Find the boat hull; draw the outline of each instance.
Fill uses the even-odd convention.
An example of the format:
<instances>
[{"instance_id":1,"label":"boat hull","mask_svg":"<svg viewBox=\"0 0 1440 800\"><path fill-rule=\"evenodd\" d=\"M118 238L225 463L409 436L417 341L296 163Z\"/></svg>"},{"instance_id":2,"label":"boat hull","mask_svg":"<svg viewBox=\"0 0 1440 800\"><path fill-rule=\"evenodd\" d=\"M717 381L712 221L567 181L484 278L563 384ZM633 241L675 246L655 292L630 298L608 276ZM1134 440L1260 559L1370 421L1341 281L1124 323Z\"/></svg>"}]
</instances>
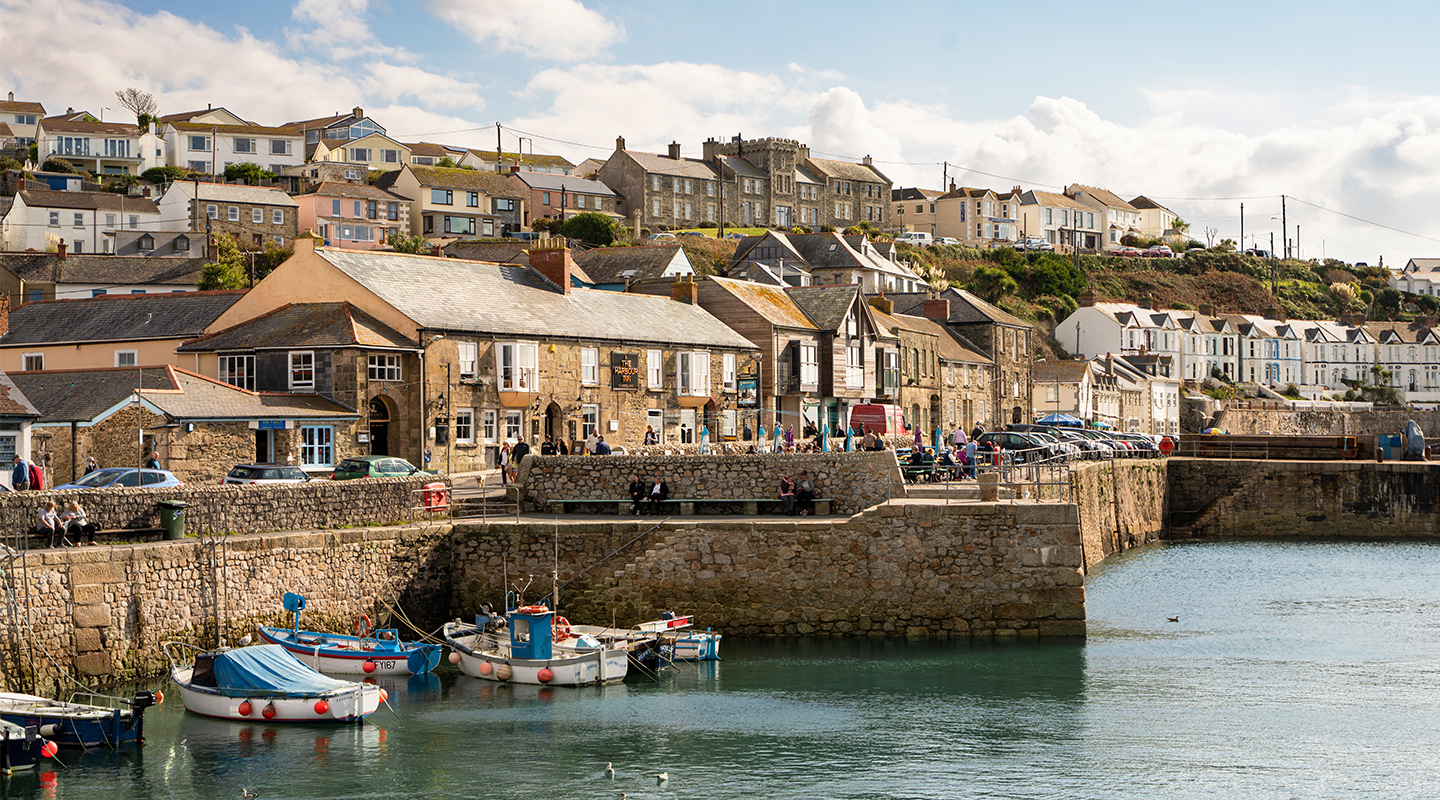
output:
<instances>
[{"instance_id":1,"label":"boat hull","mask_svg":"<svg viewBox=\"0 0 1440 800\"><path fill-rule=\"evenodd\" d=\"M363 675L410 675L431 672L439 662L442 648L437 644L399 643L398 649L363 649L366 645L374 646L376 642L343 635L309 634L330 644L304 644L306 633L302 631L298 640L292 630L259 626L260 637L270 643L279 645L302 663L322 673Z\"/></svg>"},{"instance_id":2,"label":"boat hull","mask_svg":"<svg viewBox=\"0 0 1440 800\"><path fill-rule=\"evenodd\" d=\"M672 646L673 660L680 661L694 661L721 660L718 651L721 638L721 634L706 633L692 633L675 639Z\"/></svg>"},{"instance_id":3,"label":"boat hull","mask_svg":"<svg viewBox=\"0 0 1440 800\"><path fill-rule=\"evenodd\" d=\"M257 695L249 697L230 697L213 688L196 686L190 681L191 667L180 667L172 670L172 679L179 688L182 701L188 711L211 718L254 723L296 722L317 724L332 723L358 723L379 708L381 688L369 684L357 683L354 688L312 696L288 697ZM267 717L264 710L273 705L273 715ZM316 707L320 700L326 701L324 711ZM249 705L249 714L242 713L242 703Z\"/></svg>"},{"instance_id":4,"label":"boat hull","mask_svg":"<svg viewBox=\"0 0 1440 800\"><path fill-rule=\"evenodd\" d=\"M630 660L624 648L605 648L565 651L553 658L532 660L511 657L507 646L483 639L480 635L457 635L447 625L446 638L454 652L459 655L459 666L462 673L479 679L501 683L559 686L581 686L602 684L622 681L628 673ZM542 670L549 670L548 681L542 674Z\"/></svg>"},{"instance_id":5,"label":"boat hull","mask_svg":"<svg viewBox=\"0 0 1440 800\"><path fill-rule=\"evenodd\" d=\"M33 769L44 757L42 750L45 740L34 730L29 731L33 736L6 727L0 734L0 774L10 775L14 773Z\"/></svg>"},{"instance_id":6,"label":"boat hull","mask_svg":"<svg viewBox=\"0 0 1440 800\"><path fill-rule=\"evenodd\" d=\"M34 725L43 736L61 746L93 748L98 747L117 747L143 741L143 704L133 708L113 708L73 703L64 703L32 695L12 693L0 693L0 719L25 727Z\"/></svg>"}]
</instances>

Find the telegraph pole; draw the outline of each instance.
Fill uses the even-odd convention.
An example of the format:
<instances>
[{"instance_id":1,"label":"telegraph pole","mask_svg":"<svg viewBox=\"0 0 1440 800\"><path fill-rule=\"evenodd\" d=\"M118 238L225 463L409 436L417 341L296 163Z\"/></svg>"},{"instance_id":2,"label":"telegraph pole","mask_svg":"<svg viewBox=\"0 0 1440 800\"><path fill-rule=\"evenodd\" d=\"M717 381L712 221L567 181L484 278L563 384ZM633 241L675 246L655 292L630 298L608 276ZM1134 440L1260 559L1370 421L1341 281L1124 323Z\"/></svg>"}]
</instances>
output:
<instances>
[{"instance_id":1,"label":"telegraph pole","mask_svg":"<svg viewBox=\"0 0 1440 800\"><path fill-rule=\"evenodd\" d=\"M1290 254L1288 234L1288 226L1286 220L1286 197L1282 193L1282 244L1285 248L1284 252L1284 256L1287 260Z\"/></svg>"},{"instance_id":2,"label":"telegraph pole","mask_svg":"<svg viewBox=\"0 0 1440 800\"><path fill-rule=\"evenodd\" d=\"M1245 234L1244 233L1244 203L1240 202L1240 235L1238 251L1243 253L1244 249Z\"/></svg>"}]
</instances>

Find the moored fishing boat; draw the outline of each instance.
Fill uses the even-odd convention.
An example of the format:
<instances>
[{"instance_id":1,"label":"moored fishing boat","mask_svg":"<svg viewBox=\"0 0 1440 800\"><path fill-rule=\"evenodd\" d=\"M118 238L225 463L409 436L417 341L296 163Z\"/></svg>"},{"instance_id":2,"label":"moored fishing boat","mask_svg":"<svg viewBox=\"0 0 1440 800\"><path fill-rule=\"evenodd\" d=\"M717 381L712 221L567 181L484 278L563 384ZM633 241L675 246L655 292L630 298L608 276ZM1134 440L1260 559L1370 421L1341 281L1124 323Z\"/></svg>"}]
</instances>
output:
<instances>
[{"instance_id":1,"label":"moored fishing boat","mask_svg":"<svg viewBox=\"0 0 1440 800\"><path fill-rule=\"evenodd\" d=\"M587 636L606 644L612 643L627 647L634 658L649 667L649 654L657 656L659 662L678 661L719 660L718 650L721 634L708 631L702 632L691 630L694 616L677 616L667 611L657 620L645 622L628 629L584 625L564 626L565 631L576 636Z\"/></svg>"},{"instance_id":2,"label":"moored fishing boat","mask_svg":"<svg viewBox=\"0 0 1440 800\"><path fill-rule=\"evenodd\" d=\"M42 758L54 757L58 749L56 745L45 740L40 734L36 726L21 726L11 722L0 720L0 774L7 775L34 768Z\"/></svg>"},{"instance_id":3,"label":"moored fishing boat","mask_svg":"<svg viewBox=\"0 0 1440 800\"><path fill-rule=\"evenodd\" d=\"M154 691L139 691L129 700L120 700L129 707L115 707L59 701L33 695L17 693L0 693L0 719L25 727L34 726L40 734L59 745L90 748L106 746L114 748L127 744L143 742L143 721L145 709L156 704L160 698Z\"/></svg>"},{"instance_id":4,"label":"moored fishing boat","mask_svg":"<svg viewBox=\"0 0 1440 800\"><path fill-rule=\"evenodd\" d=\"M284 609L293 613L293 624L291 629L260 625L257 630L265 641L280 646L303 663L320 672L346 674L404 675L429 673L439 662L441 651L440 644L401 641L397 629L371 630L368 616L360 615L355 624L356 635L303 631L299 627L300 612L304 610L306 602L304 596L288 592L283 597Z\"/></svg>"},{"instance_id":5,"label":"moored fishing boat","mask_svg":"<svg viewBox=\"0 0 1440 800\"><path fill-rule=\"evenodd\" d=\"M474 625L456 621L444 625L444 637L452 649L451 660L467 675L490 681L561 686L580 686L622 681L629 669L628 651L623 647L613 647L583 636L562 647L556 647L555 614L548 608L536 605L521 607L507 613L503 624L495 615L477 616Z\"/></svg>"},{"instance_id":6,"label":"moored fishing boat","mask_svg":"<svg viewBox=\"0 0 1440 800\"><path fill-rule=\"evenodd\" d=\"M326 676L298 661L278 645L260 645L235 649L204 651L184 643L166 642L162 647L171 665L171 677L180 690L182 700L187 710L204 716L237 721L266 722L355 723L376 710L385 697L385 691L377 686L340 680ZM191 664L183 664L175 651L186 648L197 651Z\"/></svg>"}]
</instances>

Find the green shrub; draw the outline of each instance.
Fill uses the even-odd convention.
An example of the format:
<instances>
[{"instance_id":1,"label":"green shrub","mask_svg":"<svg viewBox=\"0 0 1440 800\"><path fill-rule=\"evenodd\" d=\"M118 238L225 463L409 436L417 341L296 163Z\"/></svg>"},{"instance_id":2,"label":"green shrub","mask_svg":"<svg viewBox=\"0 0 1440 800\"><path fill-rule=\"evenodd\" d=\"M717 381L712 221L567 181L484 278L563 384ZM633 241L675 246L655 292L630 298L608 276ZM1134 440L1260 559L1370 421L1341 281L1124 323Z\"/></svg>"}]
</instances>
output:
<instances>
[{"instance_id":1,"label":"green shrub","mask_svg":"<svg viewBox=\"0 0 1440 800\"><path fill-rule=\"evenodd\" d=\"M617 225L611 218L597 212L581 212L564 221L556 232L569 239L576 239L592 245L602 247L610 245L615 239Z\"/></svg>"},{"instance_id":2,"label":"green shrub","mask_svg":"<svg viewBox=\"0 0 1440 800\"><path fill-rule=\"evenodd\" d=\"M187 178L191 174L189 170L176 166L157 166L145 170L140 177L144 181L154 184L161 184Z\"/></svg>"},{"instance_id":3,"label":"green shrub","mask_svg":"<svg viewBox=\"0 0 1440 800\"><path fill-rule=\"evenodd\" d=\"M718 227L717 223L712 221L703 221L698 224L696 228L703 229L714 229Z\"/></svg>"},{"instance_id":4,"label":"green shrub","mask_svg":"<svg viewBox=\"0 0 1440 800\"><path fill-rule=\"evenodd\" d=\"M54 157L44 161L41 167L42 171L70 174L84 174L70 162L62 158Z\"/></svg>"},{"instance_id":5,"label":"green shrub","mask_svg":"<svg viewBox=\"0 0 1440 800\"><path fill-rule=\"evenodd\" d=\"M252 162L243 162L227 165L224 170L224 177L226 181L233 181L242 180L249 185L260 185L262 180L274 180L276 177L275 173L271 172Z\"/></svg>"}]
</instances>

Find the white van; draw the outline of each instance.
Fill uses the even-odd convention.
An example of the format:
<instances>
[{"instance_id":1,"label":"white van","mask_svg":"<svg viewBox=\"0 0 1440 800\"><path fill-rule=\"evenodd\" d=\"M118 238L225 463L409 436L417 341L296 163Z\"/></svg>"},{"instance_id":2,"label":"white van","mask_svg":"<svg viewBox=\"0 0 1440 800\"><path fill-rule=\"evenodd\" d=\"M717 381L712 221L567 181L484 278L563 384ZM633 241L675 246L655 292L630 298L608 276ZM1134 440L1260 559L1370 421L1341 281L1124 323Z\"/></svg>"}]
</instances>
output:
<instances>
[{"instance_id":1,"label":"white van","mask_svg":"<svg viewBox=\"0 0 1440 800\"><path fill-rule=\"evenodd\" d=\"M934 243L930 233L922 232L903 232L896 234L894 241L898 242L906 242L917 245L928 245Z\"/></svg>"}]
</instances>

